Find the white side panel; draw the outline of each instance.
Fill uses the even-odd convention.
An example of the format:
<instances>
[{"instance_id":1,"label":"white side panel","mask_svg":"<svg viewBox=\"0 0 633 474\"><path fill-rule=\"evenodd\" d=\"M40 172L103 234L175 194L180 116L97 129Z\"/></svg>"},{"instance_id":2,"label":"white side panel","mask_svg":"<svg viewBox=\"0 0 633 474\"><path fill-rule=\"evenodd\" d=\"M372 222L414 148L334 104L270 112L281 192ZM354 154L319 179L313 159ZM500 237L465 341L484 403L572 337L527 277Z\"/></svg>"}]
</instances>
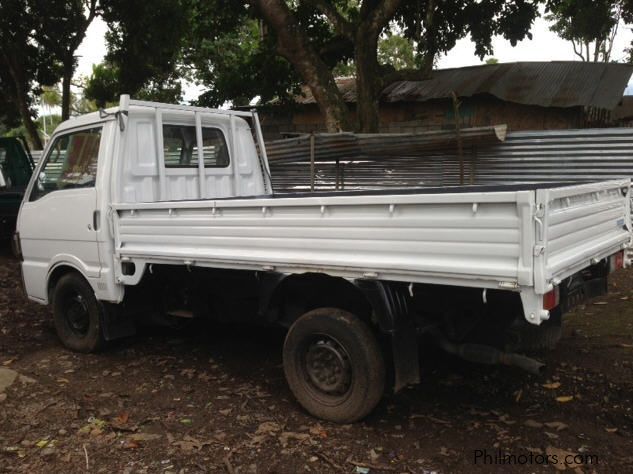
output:
<instances>
[{"instance_id":1,"label":"white side panel","mask_svg":"<svg viewBox=\"0 0 633 474\"><path fill-rule=\"evenodd\" d=\"M541 190L537 191L537 201L543 208L544 220L540 238L545 249L541 259L543 278L539 279L543 287L537 287L537 293L544 293L547 289L547 284L562 279L623 248L630 240L630 180L618 180L583 185Z\"/></svg>"},{"instance_id":2,"label":"white side panel","mask_svg":"<svg viewBox=\"0 0 633 474\"><path fill-rule=\"evenodd\" d=\"M129 122L127 132L127 147L125 151L125 158L122 163L125 179L122 188L122 197L128 202L149 202L158 200L159 194L158 168L156 154L156 140L153 120L148 116L146 117L139 117Z\"/></svg>"},{"instance_id":3,"label":"white side panel","mask_svg":"<svg viewBox=\"0 0 633 474\"><path fill-rule=\"evenodd\" d=\"M279 271L318 271L356 275L375 274L377 278L422 281L420 273L473 281L473 285L497 287L498 283L531 283L531 227L524 229L524 208L529 209L533 192L499 193L450 195L374 196L236 200L191 203L165 203L141 206L117 206L118 253L124 257L168 259L220 267L237 266L260 269L273 267Z\"/></svg>"},{"instance_id":4,"label":"white side panel","mask_svg":"<svg viewBox=\"0 0 633 474\"><path fill-rule=\"evenodd\" d=\"M120 180L117 201L129 203L143 203L165 201L176 201L258 195L265 194L263 178L250 129L247 122L241 118L218 114L199 112L202 127L212 127L222 131L229 147L229 167L207 167L201 171L195 167L181 168L165 168L162 163L162 125L197 125L194 112L179 110L158 110L147 107L132 107L125 133L125 143L118 165Z\"/></svg>"}]
</instances>

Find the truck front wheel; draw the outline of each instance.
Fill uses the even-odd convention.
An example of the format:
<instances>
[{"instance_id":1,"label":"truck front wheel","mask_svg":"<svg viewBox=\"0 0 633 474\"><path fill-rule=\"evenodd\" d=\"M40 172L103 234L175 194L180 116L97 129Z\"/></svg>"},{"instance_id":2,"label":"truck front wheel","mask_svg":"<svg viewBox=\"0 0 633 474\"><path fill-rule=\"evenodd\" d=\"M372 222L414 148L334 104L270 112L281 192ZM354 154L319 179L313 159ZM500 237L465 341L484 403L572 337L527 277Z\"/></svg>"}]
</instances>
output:
<instances>
[{"instance_id":1,"label":"truck front wheel","mask_svg":"<svg viewBox=\"0 0 633 474\"><path fill-rule=\"evenodd\" d=\"M373 410L383 395L385 384L385 364L380 347L373 333L365 323L353 314L336 308L319 308L303 315L291 326L286 337L283 350L284 371L290 388L298 401L309 413L325 420L341 423L350 423L363 418Z\"/></svg>"},{"instance_id":2,"label":"truck front wheel","mask_svg":"<svg viewBox=\"0 0 633 474\"><path fill-rule=\"evenodd\" d=\"M96 298L90 285L83 277L75 273L68 273L60 278L55 287L53 295L53 310L54 322L57 334L64 346L74 351L86 353L99 351L106 343L103 335L101 316L104 308Z\"/></svg>"}]
</instances>

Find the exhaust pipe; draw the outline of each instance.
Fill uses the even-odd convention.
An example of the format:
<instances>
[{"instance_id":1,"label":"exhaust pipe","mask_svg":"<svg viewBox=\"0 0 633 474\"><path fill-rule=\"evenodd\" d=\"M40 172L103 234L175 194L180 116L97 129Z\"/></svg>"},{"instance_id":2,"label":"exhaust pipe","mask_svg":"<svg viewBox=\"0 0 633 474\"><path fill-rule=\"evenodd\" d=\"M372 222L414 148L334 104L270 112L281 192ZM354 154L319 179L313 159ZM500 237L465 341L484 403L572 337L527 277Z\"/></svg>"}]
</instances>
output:
<instances>
[{"instance_id":1,"label":"exhaust pipe","mask_svg":"<svg viewBox=\"0 0 633 474\"><path fill-rule=\"evenodd\" d=\"M459 344L453 343L435 333L437 344L446 352L457 356L465 360L472 362L489 365L500 365L515 366L535 375L542 375L546 367L543 363L529 357L514 353L508 353L500 351L492 346L470 343Z\"/></svg>"}]
</instances>

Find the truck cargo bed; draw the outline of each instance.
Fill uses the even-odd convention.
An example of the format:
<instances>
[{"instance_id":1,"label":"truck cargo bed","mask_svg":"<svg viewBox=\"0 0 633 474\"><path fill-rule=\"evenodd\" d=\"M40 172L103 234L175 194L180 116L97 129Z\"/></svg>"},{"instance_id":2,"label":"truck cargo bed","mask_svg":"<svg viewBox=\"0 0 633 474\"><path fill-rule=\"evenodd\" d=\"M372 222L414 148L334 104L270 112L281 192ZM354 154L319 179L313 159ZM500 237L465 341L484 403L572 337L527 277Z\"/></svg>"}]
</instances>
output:
<instances>
[{"instance_id":1,"label":"truck cargo bed","mask_svg":"<svg viewBox=\"0 0 633 474\"><path fill-rule=\"evenodd\" d=\"M518 289L531 286L538 295L545 293L554 279L561 279L622 248L629 240L628 179L598 183L552 187L545 184L424 189L399 192L344 192L264 197L126 204L113 205L116 255L125 260L136 259L143 263L166 262L214 267L275 271L287 273L322 272L338 276L479 287Z\"/></svg>"}]
</instances>

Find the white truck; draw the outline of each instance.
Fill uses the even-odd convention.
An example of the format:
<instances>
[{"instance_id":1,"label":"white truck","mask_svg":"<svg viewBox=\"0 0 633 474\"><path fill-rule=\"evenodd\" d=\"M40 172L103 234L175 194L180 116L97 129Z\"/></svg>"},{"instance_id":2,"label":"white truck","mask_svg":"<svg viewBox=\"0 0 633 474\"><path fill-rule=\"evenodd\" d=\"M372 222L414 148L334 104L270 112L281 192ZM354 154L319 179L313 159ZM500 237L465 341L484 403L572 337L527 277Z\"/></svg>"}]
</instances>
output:
<instances>
[{"instance_id":1,"label":"white truck","mask_svg":"<svg viewBox=\"0 0 633 474\"><path fill-rule=\"evenodd\" d=\"M397 191L273 194L263 140L257 114L137 101L122 96L119 106L64 122L58 127L37 166L21 207L14 244L21 257L24 289L29 299L52 306L55 326L62 343L72 351L98 351L107 341L133 333L139 308L170 318L206 317L221 321L279 324L288 328L283 350L284 371L292 393L308 412L327 420L350 423L370 413L388 388L394 391L419 380L418 344L425 339L456 355L477 362L516 365L536 373L542 365L518 353L551 346L560 335L561 315L580 300L605 292L608 273L624 265L624 249L631 243L630 182L626 179L579 185L549 184L408 189Z\"/></svg>"}]
</instances>

